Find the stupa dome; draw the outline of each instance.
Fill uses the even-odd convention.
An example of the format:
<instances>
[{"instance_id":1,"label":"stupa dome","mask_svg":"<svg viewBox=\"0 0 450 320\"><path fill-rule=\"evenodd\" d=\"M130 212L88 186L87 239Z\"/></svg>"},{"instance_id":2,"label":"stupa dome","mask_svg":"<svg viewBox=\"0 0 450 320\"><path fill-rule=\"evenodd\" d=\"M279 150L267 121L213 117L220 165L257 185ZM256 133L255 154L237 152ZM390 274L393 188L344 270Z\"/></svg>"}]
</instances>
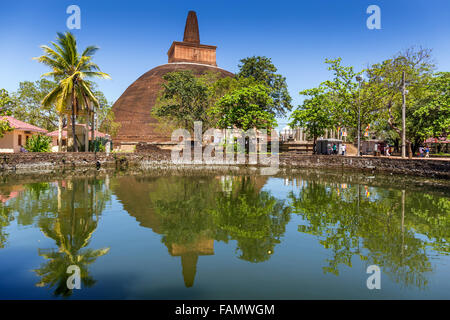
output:
<instances>
[{"instance_id":1,"label":"stupa dome","mask_svg":"<svg viewBox=\"0 0 450 320\"><path fill-rule=\"evenodd\" d=\"M222 77L233 76L232 73L218 67L216 64L215 46L205 45L200 44L197 19L195 12L190 11L186 23L184 38L184 42L173 42L168 52L169 63L155 67L138 78L135 82L131 84L114 104L113 109L115 116L115 121L119 122L121 126L116 137L114 139L114 143L131 142L165 142L170 141L171 133L169 130L165 130L164 125L151 116L151 111L162 88L163 76L170 72L186 70L190 70L196 75L201 75L210 72L216 72Z\"/></svg>"}]
</instances>

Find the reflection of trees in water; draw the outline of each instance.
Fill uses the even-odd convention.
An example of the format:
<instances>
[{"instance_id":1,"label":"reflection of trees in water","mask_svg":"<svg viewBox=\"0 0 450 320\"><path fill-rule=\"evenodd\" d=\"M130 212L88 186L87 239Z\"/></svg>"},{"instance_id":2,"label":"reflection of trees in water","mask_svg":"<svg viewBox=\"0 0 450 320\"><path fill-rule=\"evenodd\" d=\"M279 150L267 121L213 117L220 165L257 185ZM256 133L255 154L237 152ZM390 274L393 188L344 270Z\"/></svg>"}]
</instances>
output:
<instances>
[{"instance_id":1,"label":"reflection of trees in water","mask_svg":"<svg viewBox=\"0 0 450 320\"><path fill-rule=\"evenodd\" d=\"M53 212L56 208L52 205L54 197L56 197L56 193L51 187L51 183L45 182L39 183L31 183L23 185L2 186L0 192L2 200L0 215L0 248L2 248L6 242L7 236L3 230L13 221L16 219L19 225L28 226L33 224L39 215L43 215L49 212Z\"/></svg>"},{"instance_id":2,"label":"reflection of trees in water","mask_svg":"<svg viewBox=\"0 0 450 320\"><path fill-rule=\"evenodd\" d=\"M213 222L208 212L213 202L217 186L211 178L201 178L193 179L190 177L174 177L166 179L159 179L155 181L155 187L154 191L150 193L150 200L155 211L158 214L160 222L160 229L163 235L163 242L166 244L176 243L185 244L194 243L199 237L207 237L209 238L214 236L214 229Z\"/></svg>"},{"instance_id":3,"label":"reflection of trees in water","mask_svg":"<svg viewBox=\"0 0 450 320\"><path fill-rule=\"evenodd\" d=\"M428 247L447 252L449 248L449 240L450 220L447 211L450 199L419 193L407 193L401 190L369 188L358 185L344 188L337 184L318 183L310 180L300 191L298 197L293 193L289 195L293 210L305 220L305 224L300 225L298 231L320 237L321 244L332 252L332 257L327 260L328 266L324 267L324 272L339 274L338 268L341 263L351 267L351 260L353 256L358 256L369 264L376 264L382 266L385 272L397 282L407 286L411 285L423 288L428 284L424 273L433 271L428 251ZM428 240L417 237L416 233L427 235Z\"/></svg>"},{"instance_id":4,"label":"reflection of trees in water","mask_svg":"<svg viewBox=\"0 0 450 320\"><path fill-rule=\"evenodd\" d=\"M35 272L40 278L37 286L54 288L54 295L67 297L73 292L67 288L66 281L71 274L67 274L67 266L76 265L80 268L83 287L91 287L96 281L89 275L88 268L97 258L107 253L109 248L96 250L88 248L92 235L97 227L99 217L111 195L109 187L105 186L105 182L97 179L74 179L48 183L33 183L24 185L24 192L19 196L11 200L8 204L9 209L17 212L17 222L22 225L36 225L49 238L54 240L57 248L39 249L38 254L47 260Z\"/></svg>"},{"instance_id":5,"label":"reflection of trees in water","mask_svg":"<svg viewBox=\"0 0 450 320\"><path fill-rule=\"evenodd\" d=\"M0 249L5 247L6 242L9 235L5 230L13 220L12 209L2 204L0 210Z\"/></svg>"},{"instance_id":6,"label":"reflection of trees in water","mask_svg":"<svg viewBox=\"0 0 450 320\"><path fill-rule=\"evenodd\" d=\"M284 202L277 199L268 192L258 190L254 181L249 177L243 177L232 184L232 191L218 194L216 198L214 209L210 210L213 217L217 229L226 234L228 239L237 240L238 248L240 252L239 258L251 262L261 262L269 259L274 250L275 245L280 243L280 238L285 232L285 227L289 220L289 208L285 206Z\"/></svg>"},{"instance_id":7,"label":"reflection of trees in water","mask_svg":"<svg viewBox=\"0 0 450 320\"><path fill-rule=\"evenodd\" d=\"M217 185L213 179L200 177L194 179L191 177L168 177L170 178L157 179L154 183L152 190L149 194L150 198L150 204L157 216L158 224L157 231L163 235L162 241L167 247L171 255L181 257L182 271L185 284L186 287L192 287L195 279L197 262L200 255L210 255L214 254L214 245L215 227L208 211L210 209L217 191Z\"/></svg>"},{"instance_id":8,"label":"reflection of trees in water","mask_svg":"<svg viewBox=\"0 0 450 320\"><path fill-rule=\"evenodd\" d=\"M173 256L181 256L184 280L187 287L193 286L198 256L214 254L213 240L222 241L237 240L240 258L252 262L260 262L268 259L285 230L285 226L289 220L288 210L282 203L266 192L259 190L265 182L265 178L255 180L249 177L236 177L226 180L227 186L221 185L221 177L171 177L154 180L152 190L149 194L151 205L158 218L158 233L163 234L163 241Z\"/></svg>"},{"instance_id":9,"label":"reflection of trees in water","mask_svg":"<svg viewBox=\"0 0 450 320\"><path fill-rule=\"evenodd\" d=\"M190 244L198 239L207 237L225 241L232 240L237 240L242 259L254 262L267 260L272 252L280 237L285 231L285 226L289 220L289 212L285 205L267 192L258 190L254 179L247 177L241 177L234 179L231 192L221 190L220 180L216 178L193 179L192 177L177 177L177 179L163 179L157 182L158 187L150 196L154 207L161 220L161 230L164 235L163 242L167 244L176 243Z\"/></svg>"},{"instance_id":10,"label":"reflection of trees in water","mask_svg":"<svg viewBox=\"0 0 450 320\"><path fill-rule=\"evenodd\" d=\"M5 247L8 239L9 234L5 230L15 218L15 210L11 206L11 204L14 200L17 197L21 194L24 189L24 187L20 185L14 185L10 186L6 185L7 186L0 186L0 245L0 249Z\"/></svg>"}]
</instances>

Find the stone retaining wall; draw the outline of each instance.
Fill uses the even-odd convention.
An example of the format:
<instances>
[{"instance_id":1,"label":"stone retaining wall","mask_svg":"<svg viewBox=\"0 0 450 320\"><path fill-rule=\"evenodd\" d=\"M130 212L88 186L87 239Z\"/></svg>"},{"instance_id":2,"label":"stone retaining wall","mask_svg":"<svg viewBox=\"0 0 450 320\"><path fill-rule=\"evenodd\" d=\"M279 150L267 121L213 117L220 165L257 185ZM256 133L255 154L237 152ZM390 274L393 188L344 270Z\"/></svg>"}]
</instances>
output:
<instances>
[{"instance_id":1,"label":"stone retaining wall","mask_svg":"<svg viewBox=\"0 0 450 320\"><path fill-rule=\"evenodd\" d=\"M429 177L450 179L450 161L442 160L420 159L405 159L381 157L369 157L318 155L304 155L286 154L280 156L280 166L314 168L349 169L366 170L376 172L383 172L405 174Z\"/></svg>"},{"instance_id":2,"label":"stone retaining wall","mask_svg":"<svg viewBox=\"0 0 450 320\"><path fill-rule=\"evenodd\" d=\"M125 167L131 165L137 165L146 162L150 163L161 162L168 162L170 159L170 153L163 152L147 153L111 153L108 155L105 153L86 153L82 152L78 153L66 152L68 153L0 153L0 171L30 171L60 169L72 169L94 167Z\"/></svg>"},{"instance_id":3,"label":"stone retaining wall","mask_svg":"<svg viewBox=\"0 0 450 320\"><path fill-rule=\"evenodd\" d=\"M144 165L149 166L162 164L171 165L170 153L165 150L142 153L112 153L108 155L101 153L0 153L0 172L35 172L45 170L49 170L110 167L121 168ZM400 159L381 157L350 157L319 155L282 154L280 158L280 166L296 168L316 168L358 170L367 170L375 172L381 172L396 173L429 177L450 179L450 161L426 159Z\"/></svg>"}]
</instances>

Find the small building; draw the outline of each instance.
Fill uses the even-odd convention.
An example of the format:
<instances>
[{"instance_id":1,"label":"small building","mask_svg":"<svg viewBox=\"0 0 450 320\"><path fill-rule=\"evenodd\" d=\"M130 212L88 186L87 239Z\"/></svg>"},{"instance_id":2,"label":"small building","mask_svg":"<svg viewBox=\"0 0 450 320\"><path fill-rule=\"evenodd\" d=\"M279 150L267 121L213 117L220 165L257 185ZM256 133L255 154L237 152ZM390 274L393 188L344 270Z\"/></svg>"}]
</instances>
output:
<instances>
[{"instance_id":1,"label":"small building","mask_svg":"<svg viewBox=\"0 0 450 320\"><path fill-rule=\"evenodd\" d=\"M79 150L85 150L85 145L84 147L85 141L84 136L86 129L86 124L76 124L76 133ZM58 130L47 133L47 135L52 138L52 152L58 152ZM64 127L62 131L62 147L63 151L67 151L68 142L68 138L67 127ZM104 138L110 141L110 136L104 133L95 130L95 138ZM91 134L91 129L89 126L89 141L93 140L92 139ZM69 137L71 140L72 135L69 133ZM71 127L68 128L71 130Z\"/></svg>"},{"instance_id":2,"label":"small building","mask_svg":"<svg viewBox=\"0 0 450 320\"><path fill-rule=\"evenodd\" d=\"M24 147L27 141L32 135L39 134L43 134L47 133L47 130L16 119L10 116L1 116L0 121L8 121L9 125L14 129L5 133L0 139L0 152L9 153L20 152L22 147Z\"/></svg>"},{"instance_id":3,"label":"small building","mask_svg":"<svg viewBox=\"0 0 450 320\"><path fill-rule=\"evenodd\" d=\"M384 155L384 149L387 145L385 141L380 139L371 139L367 140L362 140L361 143L361 153L364 155L376 155L374 156Z\"/></svg>"},{"instance_id":4,"label":"small building","mask_svg":"<svg viewBox=\"0 0 450 320\"><path fill-rule=\"evenodd\" d=\"M339 150L341 150L341 146L343 142L342 140L329 138L330 139L318 139L316 142L316 148L317 154L326 154L328 155L333 154L333 146L336 145L336 154L339 154Z\"/></svg>"}]
</instances>

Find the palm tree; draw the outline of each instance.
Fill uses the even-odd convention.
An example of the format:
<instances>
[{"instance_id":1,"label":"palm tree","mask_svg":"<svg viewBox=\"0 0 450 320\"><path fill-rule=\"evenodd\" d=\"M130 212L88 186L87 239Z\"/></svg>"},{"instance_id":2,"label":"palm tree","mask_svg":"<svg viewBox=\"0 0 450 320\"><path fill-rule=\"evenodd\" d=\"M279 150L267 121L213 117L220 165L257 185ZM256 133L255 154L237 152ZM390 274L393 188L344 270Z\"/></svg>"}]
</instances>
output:
<instances>
[{"instance_id":1,"label":"palm tree","mask_svg":"<svg viewBox=\"0 0 450 320\"><path fill-rule=\"evenodd\" d=\"M93 107L90 110L90 101L94 107L98 105L98 101L92 92L90 82L84 79L92 77L97 77L105 79L110 79L109 75L100 71L100 68L92 62L92 57L99 48L95 46L88 46L81 55L79 54L75 37L71 32L57 33L58 36L56 42L52 42L53 48L45 45L41 46L45 54L34 59L50 67L52 71L41 75L44 77L52 76L59 82L57 87L53 90L43 99L42 104L47 106L55 103L58 114L63 114L71 112L71 116L73 143L74 151L78 153L78 146L75 133L75 118L83 108L86 113L86 126L88 127L90 114L94 115ZM59 128L60 132L59 136L60 138L62 129L60 124ZM87 130L86 135L89 135Z\"/></svg>"},{"instance_id":2,"label":"palm tree","mask_svg":"<svg viewBox=\"0 0 450 320\"><path fill-rule=\"evenodd\" d=\"M58 200L53 197L53 215L39 217L38 225L45 236L55 241L57 248L39 249L37 254L47 260L38 267L40 268L33 270L40 279L36 286L41 287L55 288L54 295L68 297L73 293L66 285L68 277L67 268L72 265L80 267L80 275L83 287L92 287L97 281L89 274L89 266L95 262L98 258L105 255L109 252L109 248L95 249L87 248L90 244L92 237L98 226L99 217L111 195L109 189L105 189L103 181L86 179L80 180L67 180L72 184L71 188L63 189L58 182ZM39 192L42 186L35 186L35 191Z\"/></svg>"}]
</instances>

